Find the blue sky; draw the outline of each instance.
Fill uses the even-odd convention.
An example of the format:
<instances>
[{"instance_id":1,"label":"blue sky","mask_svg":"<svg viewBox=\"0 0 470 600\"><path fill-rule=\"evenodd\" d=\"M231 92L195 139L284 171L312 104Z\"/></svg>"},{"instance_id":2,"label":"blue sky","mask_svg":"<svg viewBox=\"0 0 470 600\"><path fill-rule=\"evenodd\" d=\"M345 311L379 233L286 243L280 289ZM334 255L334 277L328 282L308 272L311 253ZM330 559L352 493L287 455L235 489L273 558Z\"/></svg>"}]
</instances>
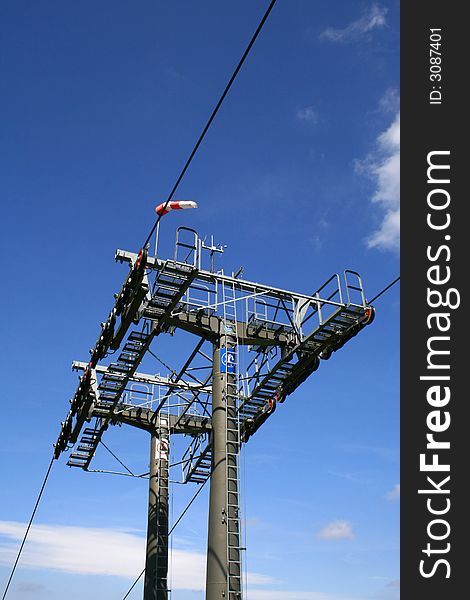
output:
<instances>
[{"instance_id":1,"label":"blue sky","mask_svg":"<svg viewBox=\"0 0 470 600\"><path fill-rule=\"evenodd\" d=\"M85 360L127 271L112 260L116 247L138 251L153 222L155 205L164 200L264 11L266 2L193 1L20 2L5 0L0 7L2 71L0 151L3 274L2 321L3 408L0 444L4 488L0 502L0 581L6 580L76 383L70 361ZM279 0L250 56L181 185L176 197L198 200L200 209L166 216L161 240L169 249L177 225L188 225L228 246L222 264L228 272L244 265L244 278L306 293L316 288L332 273L351 267L362 273L369 299L398 275L399 161L399 2L382 2ZM398 395L399 291L397 285L378 301L375 323L350 342L296 391L247 445L242 458L247 540L248 600L397 600L399 572L399 412ZM69 470L63 457L54 467L26 549L8 596L11 600L97 597L112 600L122 597L142 567L147 502L146 481ZM176 600L202 597L208 495L204 490L176 531L173 541L172 597ZM137 473L146 471L148 446L145 434L123 428L108 432L107 442ZM175 485L172 513L176 517L196 489ZM180 360L174 348L159 340L158 354L176 363ZM112 460L100 453L96 466L112 466ZM147 362L146 370L159 372L161 366Z\"/></svg>"}]
</instances>

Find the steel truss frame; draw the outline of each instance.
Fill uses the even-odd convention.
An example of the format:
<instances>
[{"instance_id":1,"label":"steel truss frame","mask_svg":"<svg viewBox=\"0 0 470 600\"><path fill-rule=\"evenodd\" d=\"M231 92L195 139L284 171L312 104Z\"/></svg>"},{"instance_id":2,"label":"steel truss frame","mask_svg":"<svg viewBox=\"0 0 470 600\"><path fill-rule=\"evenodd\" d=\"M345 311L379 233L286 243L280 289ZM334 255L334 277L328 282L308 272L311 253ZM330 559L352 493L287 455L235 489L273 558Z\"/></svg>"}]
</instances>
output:
<instances>
[{"instance_id":1,"label":"steel truss frame","mask_svg":"<svg viewBox=\"0 0 470 600\"><path fill-rule=\"evenodd\" d=\"M231 348L220 348L230 329L235 333L237 358L242 348L246 358L246 367L237 359L237 376L231 384L238 430L231 443L230 455L253 435L266 421L280 403L318 369L321 359L326 360L374 319L374 309L366 302L361 275L349 269L340 274L335 274L309 295L245 280L236 275L215 271L214 256L223 252L223 247L205 244L193 229L181 227L177 229L174 256L170 259L149 256L146 248L137 253L120 250L116 251L116 261L129 264L130 269L107 320L103 324L89 362L73 362L73 369L83 373L55 446L55 458L73 446L67 465L88 470L103 435L110 425L122 423L150 431L153 451L164 419L166 439L175 434L189 434L191 440L181 458L184 482L202 483L214 473L214 438L212 408L215 404L215 377L224 368L227 377L230 369L222 366L222 355L217 355L218 371L214 371L213 352L204 345L219 348L218 352L232 352ZM156 338L162 334L174 334L177 329L197 336L197 342L180 369L164 376L141 373L137 369ZM241 599L241 590L231 591L229 580L225 589L228 600ZM167 503L168 488L160 481L152 484L152 494L163 486ZM166 598L165 586L159 584L156 598ZM153 464L151 480L158 476L158 463ZM147 598L153 598L146 579ZM228 325L227 316L229 307L233 314ZM205 258L209 258L209 268L203 268ZM166 461L163 470L167 477L169 467Z\"/></svg>"}]
</instances>

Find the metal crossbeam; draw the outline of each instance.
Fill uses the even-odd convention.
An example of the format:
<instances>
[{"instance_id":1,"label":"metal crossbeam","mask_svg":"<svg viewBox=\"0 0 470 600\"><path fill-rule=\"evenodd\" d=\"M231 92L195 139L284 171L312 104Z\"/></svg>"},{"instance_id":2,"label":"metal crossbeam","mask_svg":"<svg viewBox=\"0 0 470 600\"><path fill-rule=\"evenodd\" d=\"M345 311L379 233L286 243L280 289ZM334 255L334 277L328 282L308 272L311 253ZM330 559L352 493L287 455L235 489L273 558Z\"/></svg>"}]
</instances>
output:
<instances>
[{"instance_id":1,"label":"metal crossbeam","mask_svg":"<svg viewBox=\"0 0 470 600\"><path fill-rule=\"evenodd\" d=\"M176 381L171 379L171 377L166 377L158 375L152 375L136 372L128 380L132 382L156 385L163 387L170 387L185 390L197 391L200 393L210 393L211 387L180 379ZM72 370L79 371L85 371L88 365L89 364L81 361L72 361ZM95 369L98 374L110 373L109 368L98 364Z\"/></svg>"}]
</instances>

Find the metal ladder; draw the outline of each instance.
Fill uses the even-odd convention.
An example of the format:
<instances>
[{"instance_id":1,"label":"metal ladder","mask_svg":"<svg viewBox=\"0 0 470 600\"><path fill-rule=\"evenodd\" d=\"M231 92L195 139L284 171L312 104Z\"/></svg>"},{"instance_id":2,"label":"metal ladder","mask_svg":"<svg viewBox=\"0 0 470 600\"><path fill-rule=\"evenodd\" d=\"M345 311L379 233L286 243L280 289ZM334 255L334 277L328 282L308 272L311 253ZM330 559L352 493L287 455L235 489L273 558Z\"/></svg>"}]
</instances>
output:
<instances>
[{"instance_id":1,"label":"metal ladder","mask_svg":"<svg viewBox=\"0 0 470 600\"><path fill-rule=\"evenodd\" d=\"M165 412L161 411L158 418L157 434L158 438L157 447L157 477L158 484L157 507L157 530L158 534L157 539L157 580L159 588L167 591L168 564L168 543L169 521L169 474L170 430L169 409Z\"/></svg>"},{"instance_id":2,"label":"metal ladder","mask_svg":"<svg viewBox=\"0 0 470 600\"><path fill-rule=\"evenodd\" d=\"M302 371L309 374L318 368L318 362L315 362L315 357L329 358L332 352L340 348L363 327L360 320L364 317L365 309L352 305L340 307L325 320L321 320L318 327L274 365L267 374L262 377L251 393L240 405L241 420L256 416L270 398L275 397L278 389L282 389L285 395L292 393L303 380ZM303 352L302 358L296 360L296 353Z\"/></svg>"},{"instance_id":3,"label":"metal ladder","mask_svg":"<svg viewBox=\"0 0 470 600\"><path fill-rule=\"evenodd\" d=\"M223 320L225 347L221 349L221 368L225 373L226 429L226 512L225 516L227 536L227 600L242 600L242 567L240 538L241 534L240 519L240 488L239 465L240 438L239 397L239 371L237 326L236 293L235 288L229 284L222 283ZM222 364L225 358L225 365Z\"/></svg>"},{"instance_id":4,"label":"metal ladder","mask_svg":"<svg viewBox=\"0 0 470 600\"><path fill-rule=\"evenodd\" d=\"M182 457L182 461L183 483L191 482L200 483L204 483L211 474L212 457L211 446L208 442L208 437L206 433L195 436Z\"/></svg>"},{"instance_id":5,"label":"metal ladder","mask_svg":"<svg viewBox=\"0 0 470 600\"><path fill-rule=\"evenodd\" d=\"M110 415L117 405L124 393L130 378L137 368L153 336L149 323L145 323L141 331L135 330L131 331L122 350L118 356L117 361L110 364L107 371L103 374L97 388L94 409L99 409L104 418L98 420L92 440L88 439L89 435L84 433L80 441L80 447L70 455L68 465L87 469L101 438L103 431L102 427L106 427L106 415Z\"/></svg>"},{"instance_id":6,"label":"metal ladder","mask_svg":"<svg viewBox=\"0 0 470 600\"><path fill-rule=\"evenodd\" d=\"M102 375L97 391L97 399L94 408L99 409L101 418L97 423L95 435L92 442L80 441L81 449L73 452L67 464L73 466L87 469L112 414L123 395L128 383L141 361L153 338L167 327L167 321L197 274L197 269L192 265L166 260L156 277L150 299L146 300L143 315L139 316L139 320L143 317L143 325L140 330L131 330L115 362L111 362L106 373ZM88 421L91 415L86 415Z\"/></svg>"}]
</instances>

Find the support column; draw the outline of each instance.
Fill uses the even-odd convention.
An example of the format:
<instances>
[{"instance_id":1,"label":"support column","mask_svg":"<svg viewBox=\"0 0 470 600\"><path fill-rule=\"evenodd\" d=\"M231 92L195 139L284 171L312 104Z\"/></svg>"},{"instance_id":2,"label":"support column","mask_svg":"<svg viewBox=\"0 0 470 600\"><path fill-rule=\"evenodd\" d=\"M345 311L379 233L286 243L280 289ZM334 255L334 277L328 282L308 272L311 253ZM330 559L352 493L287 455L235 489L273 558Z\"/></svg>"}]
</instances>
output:
<instances>
[{"instance_id":1,"label":"support column","mask_svg":"<svg viewBox=\"0 0 470 600\"><path fill-rule=\"evenodd\" d=\"M238 429L236 425L236 378L228 365L227 353L232 347L230 337L225 335L214 345L213 360L212 422L212 465L210 486L206 589L206 600L241 600L241 567L239 542L238 453ZM221 365L221 348L224 359Z\"/></svg>"},{"instance_id":2,"label":"support column","mask_svg":"<svg viewBox=\"0 0 470 600\"><path fill-rule=\"evenodd\" d=\"M169 446L168 423L164 427L161 422L159 429L151 434L151 436L148 518L146 564L143 600L167 600L168 596L167 583L168 559L168 488Z\"/></svg>"}]
</instances>

